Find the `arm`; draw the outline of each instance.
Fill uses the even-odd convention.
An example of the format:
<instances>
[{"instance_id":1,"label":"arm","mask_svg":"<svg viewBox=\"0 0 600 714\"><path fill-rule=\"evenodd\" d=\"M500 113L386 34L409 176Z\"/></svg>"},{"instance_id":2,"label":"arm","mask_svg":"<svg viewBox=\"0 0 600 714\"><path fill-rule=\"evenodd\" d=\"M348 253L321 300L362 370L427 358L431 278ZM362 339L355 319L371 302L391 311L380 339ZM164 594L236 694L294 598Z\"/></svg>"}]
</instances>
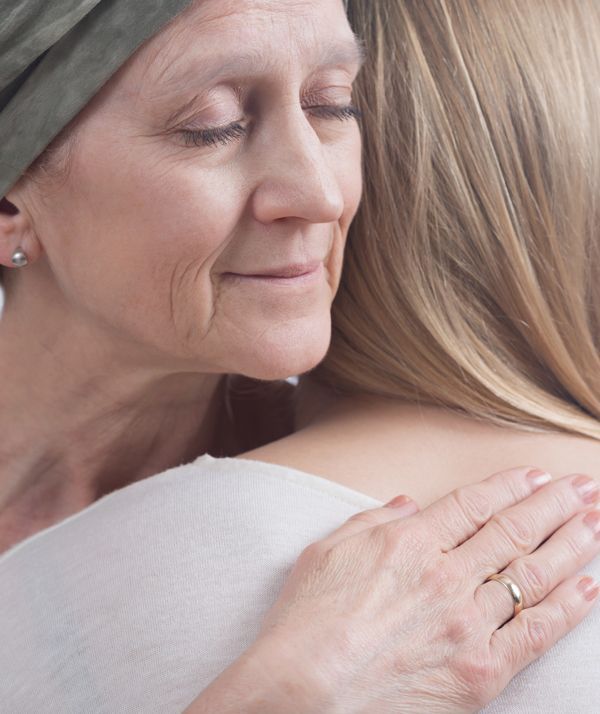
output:
<instances>
[{"instance_id":1,"label":"arm","mask_svg":"<svg viewBox=\"0 0 600 714\"><path fill-rule=\"evenodd\" d=\"M275 646L268 635L260 638L229 667L218 676L211 683L186 709L185 714L310 714L322 711L317 702L321 700L319 693L319 683L315 681L308 681L306 672L301 674L298 667L294 665L289 652L280 643Z\"/></svg>"}]
</instances>

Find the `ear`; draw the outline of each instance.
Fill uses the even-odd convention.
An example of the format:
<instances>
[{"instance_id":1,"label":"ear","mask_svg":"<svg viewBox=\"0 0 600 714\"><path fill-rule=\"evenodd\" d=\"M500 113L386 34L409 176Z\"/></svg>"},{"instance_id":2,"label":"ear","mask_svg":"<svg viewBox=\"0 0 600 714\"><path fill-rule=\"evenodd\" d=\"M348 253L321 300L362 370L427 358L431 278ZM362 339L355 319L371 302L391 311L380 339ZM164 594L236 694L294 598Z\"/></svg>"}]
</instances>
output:
<instances>
[{"instance_id":1,"label":"ear","mask_svg":"<svg viewBox=\"0 0 600 714\"><path fill-rule=\"evenodd\" d=\"M11 260L13 253L19 248L26 253L30 265L41 255L41 245L35 234L30 220L27 214L19 209L10 199L14 195L10 191L6 197L0 198L0 265L10 268L16 267Z\"/></svg>"}]
</instances>

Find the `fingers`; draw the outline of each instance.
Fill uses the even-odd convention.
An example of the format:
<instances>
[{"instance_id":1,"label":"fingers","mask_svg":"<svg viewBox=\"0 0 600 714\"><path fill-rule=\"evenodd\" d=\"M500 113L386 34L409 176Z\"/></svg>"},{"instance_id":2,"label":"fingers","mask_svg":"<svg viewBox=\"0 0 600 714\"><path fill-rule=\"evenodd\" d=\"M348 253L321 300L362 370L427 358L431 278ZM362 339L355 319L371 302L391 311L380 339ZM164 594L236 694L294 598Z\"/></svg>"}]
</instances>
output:
<instances>
[{"instance_id":1,"label":"fingers","mask_svg":"<svg viewBox=\"0 0 600 714\"><path fill-rule=\"evenodd\" d=\"M525 499L541 486L552 478L541 470L526 466L497 473L478 483L458 488L426 508L420 513L419 519L432 535L443 552L450 551L472 536L495 514Z\"/></svg>"},{"instance_id":2,"label":"fingers","mask_svg":"<svg viewBox=\"0 0 600 714\"><path fill-rule=\"evenodd\" d=\"M490 645L493 658L500 670L508 674L507 683L517 673L549 649L586 617L593 607L599 591L597 587L594 589L592 578L576 575L563 582L536 606L524 610L502 627L492 634ZM592 581L592 587L587 590L588 596L577 585Z\"/></svg>"},{"instance_id":3,"label":"fingers","mask_svg":"<svg viewBox=\"0 0 600 714\"><path fill-rule=\"evenodd\" d=\"M600 490L593 478L587 481L593 490L585 490L585 478L580 475L570 475L548 484L527 499L494 515L474 536L453 551L452 558L458 558L459 567L464 567L472 574L476 584L482 582L489 574L499 572L517 558L532 552L542 542L574 515L584 510L600 497ZM583 485L584 491L577 490Z\"/></svg>"},{"instance_id":4,"label":"fingers","mask_svg":"<svg viewBox=\"0 0 600 714\"><path fill-rule=\"evenodd\" d=\"M393 520L406 519L419 511L419 506L413 500L406 496L398 496L383 507L365 510L354 514L344 523L325 538L319 541L324 547L329 547L357 533Z\"/></svg>"},{"instance_id":5,"label":"fingers","mask_svg":"<svg viewBox=\"0 0 600 714\"><path fill-rule=\"evenodd\" d=\"M513 561L503 572L519 586L523 597L523 608L530 608L538 603L565 580L577 572L600 552L600 536L595 533L593 526L594 521L597 527L600 510L593 510L591 518L585 513L576 515L561 528L546 542L531 554ZM498 628L512 616L513 606L510 595L502 584L494 581L488 581L480 585L475 592L475 599L488 621Z\"/></svg>"}]
</instances>

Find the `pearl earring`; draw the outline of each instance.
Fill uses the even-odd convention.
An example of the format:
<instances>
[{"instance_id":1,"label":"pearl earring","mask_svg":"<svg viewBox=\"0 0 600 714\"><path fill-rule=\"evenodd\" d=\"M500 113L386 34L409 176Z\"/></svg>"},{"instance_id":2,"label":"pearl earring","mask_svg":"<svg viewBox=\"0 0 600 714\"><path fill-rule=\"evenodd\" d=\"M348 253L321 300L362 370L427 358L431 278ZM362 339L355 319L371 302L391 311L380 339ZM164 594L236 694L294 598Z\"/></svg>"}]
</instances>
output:
<instances>
[{"instance_id":1,"label":"pearl earring","mask_svg":"<svg viewBox=\"0 0 600 714\"><path fill-rule=\"evenodd\" d=\"M22 267L28 264L28 259L26 254L20 247L15 250L12 256L11 260L13 264L18 267Z\"/></svg>"}]
</instances>

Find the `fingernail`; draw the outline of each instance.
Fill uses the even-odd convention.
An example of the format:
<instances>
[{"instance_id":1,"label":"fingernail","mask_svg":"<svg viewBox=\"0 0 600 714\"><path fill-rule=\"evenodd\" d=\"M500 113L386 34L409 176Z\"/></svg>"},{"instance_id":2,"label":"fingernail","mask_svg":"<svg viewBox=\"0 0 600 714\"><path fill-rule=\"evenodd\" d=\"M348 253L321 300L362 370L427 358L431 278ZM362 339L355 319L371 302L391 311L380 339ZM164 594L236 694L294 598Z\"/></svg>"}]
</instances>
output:
<instances>
[{"instance_id":1,"label":"fingernail","mask_svg":"<svg viewBox=\"0 0 600 714\"><path fill-rule=\"evenodd\" d=\"M572 483L579 495L585 503L593 503L597 501L600 494L600 489L596 481L585 475L578 475L572 482Z\"/></svg>"},{"instance_id":2,"label":"fingernail","mask_svg":"<svg viewBox=\"0 0 600 714\"><path fill-rule=\"evenodd\" d=\"M595 534L596 539L600 539L600 510L595 509L590 511L589 511L583 519L584 523L592 529Z\"/></svg>"},{"instance_id":3,"label":"fingernail","mask_svg":"<svg viewBox=\"0 0 600 714\"><path fill-rule=\"evenodd\" d=\"M550 474L542 470L538 469L534 469L529 471L526 475L531 485L534 490L547 483L553 479Z\"/></svg>"},{"instance_id":4,"label":"fingernail","mask_svg":"<svg viewBox=\"0 0 600 714\"><path fill-rule=\"evenodd\" d=\"M600 591L600 588L590 576L586 576L580 580L577 585L578 590L581 592L586 600L590 601L596 598Z\"/></svg>"},{"instance_id":5,"label":"fingernail","mask_svg":"<svg viewBox=\"0 0 600 714\"><path fill-rule=\"evenodd\" d=\"M416 512L418 508L417 504L407 496L402 495L394 498L390 501L384 504L385 507L395 508L402 515L409 515Z\"/></svg>"}]
</instances>

